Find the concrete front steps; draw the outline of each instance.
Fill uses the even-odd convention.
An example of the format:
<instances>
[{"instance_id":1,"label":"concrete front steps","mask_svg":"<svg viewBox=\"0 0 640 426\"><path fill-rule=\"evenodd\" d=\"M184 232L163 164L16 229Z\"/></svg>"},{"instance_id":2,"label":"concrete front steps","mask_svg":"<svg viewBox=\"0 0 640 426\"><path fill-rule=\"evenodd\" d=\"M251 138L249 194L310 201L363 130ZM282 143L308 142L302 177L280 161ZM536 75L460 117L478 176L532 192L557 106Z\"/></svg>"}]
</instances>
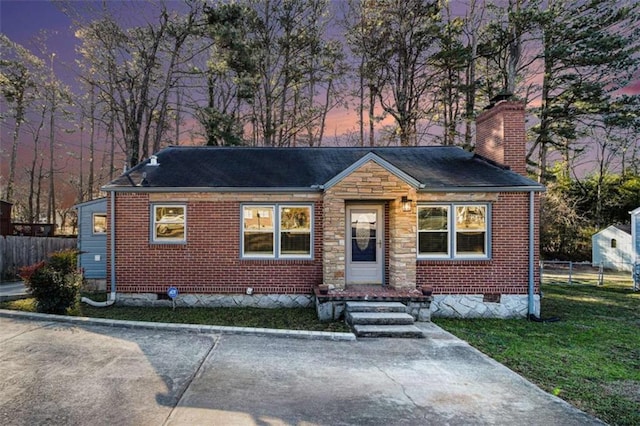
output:
<instances>
[{"instance_id":1,"label":"concrete front steps","mask_svg":"<svg viewBox=\"0 0 640 426\"><path fill-rule=\"evenodd\" d=\"M390 337L413 338L423 338L424 335L420 329L414 325L414 318L406 312L407 306L399 302L350 301L347 301L345 309L345 320L357 337Z\"/></svg>"}]
</instances>

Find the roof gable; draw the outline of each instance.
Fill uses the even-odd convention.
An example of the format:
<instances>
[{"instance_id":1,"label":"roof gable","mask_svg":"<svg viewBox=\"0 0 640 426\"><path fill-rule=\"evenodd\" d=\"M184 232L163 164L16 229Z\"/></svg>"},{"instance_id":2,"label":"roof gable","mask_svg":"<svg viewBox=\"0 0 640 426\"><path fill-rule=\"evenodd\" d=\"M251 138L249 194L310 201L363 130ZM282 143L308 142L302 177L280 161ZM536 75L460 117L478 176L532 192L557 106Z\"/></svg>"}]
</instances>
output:
<instances>
[{"instance_id":1,"label":"roof gable","mask_svg":"<svg viewBox=\"0 0 640 426\"><path fill-rule=\"evenodd\" d=\"M368 162L374 162L390 173L417 189L418 188L422 187L422 183L417 180L387 161L381 158L373 152L369 152L346 169L339 173L323 185L325 190L330 188L337 184L350 174L359 169Z\"/></svg>"}]
</instances>

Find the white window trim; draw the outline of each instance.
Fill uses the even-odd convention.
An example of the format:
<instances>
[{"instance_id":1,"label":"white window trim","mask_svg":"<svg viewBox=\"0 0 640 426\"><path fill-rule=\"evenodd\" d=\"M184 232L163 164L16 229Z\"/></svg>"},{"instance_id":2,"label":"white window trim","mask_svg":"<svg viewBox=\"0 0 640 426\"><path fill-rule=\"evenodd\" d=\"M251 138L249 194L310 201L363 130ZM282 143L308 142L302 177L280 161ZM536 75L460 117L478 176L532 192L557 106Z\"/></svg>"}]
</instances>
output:
<instances>
[{"instance_id":1,"label":"white window trim","mask_svg":"<svg viewBox=\"0 0 640 426\"><path fill-rule=\"evenodd\" d=\"M243 259L299 259L306 260L313 259L314 255L314 229L315 225L314 210L314 205L309 203L243 203L240 207L241 211L240 226L240 257ZM258 254L246 254L244 246L244 219L245 207L253 207L251 208L261 207L273 209L274 213L273 224L274 222L273 237L273 243L274 251L272 255ZM281 227L281 211L285 208L299 208L304 207L309 208L310 216L310 231L309 229L310 241L309 254L282 254L280 242L282 230Z\"/></svg>"},{"instance_id":2,"label":"white window trim","mask_svg":"<svg viewBox=\"0 0 640 426\"><path fill-rule=\"evenodd\" d=\"M183 203L151 203L150 240L152 244L186 244L187 240L187 205ZM156 208L171 208L179 207L183 208L184 214L184 234L183 238L168 238L164 237L158 238L156 234Z\"/></svg>"},{"instance_id":3,"label":"white window trim","mask_svg":"<svg viewBox=\"0 0 640 426\"><path fill-rule=\"evenodd\" d=\"M91 227L92 231L92 235L98 236L102 236L107 234L107 217L106 213L102 212L93 212L92 215ZM105 218L105 230L102 232L96 232L95 229L95 217L97 216L104 216Z\"/></svg>"},{"instance_id":4,"label":"white window trim","mask_svg":"<svg viewBox=\"0 0 640 426\"><path fill-rule=\"evenodd\" d=\"M492 232L490 224L492 212L490 203L458 202L450 203L419 203L416 212L416 250L418 259L429 260L491 260L491 246ZM468 254L456 255L457 249L456 245L457 241L456 236L458 232L455 225L455 215L456 207L462 206L481 206L485 207L485 235L484 246L485 254ZM448 254L425 254L419 252L419 238L420 234L419 225L419 211L421 207L446 207L448 210L448 222L447 226L448 242Z\"/></svg>"}]
</instances>

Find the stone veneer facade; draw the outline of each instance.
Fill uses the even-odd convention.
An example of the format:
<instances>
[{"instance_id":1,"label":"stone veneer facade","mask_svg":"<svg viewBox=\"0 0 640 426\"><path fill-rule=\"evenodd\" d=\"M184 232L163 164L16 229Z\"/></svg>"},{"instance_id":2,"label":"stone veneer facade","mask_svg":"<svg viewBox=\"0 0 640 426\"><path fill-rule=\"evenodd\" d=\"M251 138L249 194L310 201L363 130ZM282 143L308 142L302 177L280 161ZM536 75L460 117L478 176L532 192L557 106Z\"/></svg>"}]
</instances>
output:
<instances>
[{"instance_id":1,"label":"stone veneer facade","mask_svg":"<svg viewBox=\"0 0 640 426\"><path fill-rule=\"evenodd\" d=\"M338 183L325 191L323 202L324 210L323 247L323 282L339 289L344 289L346 285L345 277L346 253L346 209L348 204L368 202L388 203L388 238L384 238L389 244L385 251L389 255L388 264L388 286L392 288L415 288L416 278L416 228L415 205L410 212L402 212L401 197L406 196L415 203L416 189L372 160L367 162L347 176Z\"/></svg>"}]
</instances>

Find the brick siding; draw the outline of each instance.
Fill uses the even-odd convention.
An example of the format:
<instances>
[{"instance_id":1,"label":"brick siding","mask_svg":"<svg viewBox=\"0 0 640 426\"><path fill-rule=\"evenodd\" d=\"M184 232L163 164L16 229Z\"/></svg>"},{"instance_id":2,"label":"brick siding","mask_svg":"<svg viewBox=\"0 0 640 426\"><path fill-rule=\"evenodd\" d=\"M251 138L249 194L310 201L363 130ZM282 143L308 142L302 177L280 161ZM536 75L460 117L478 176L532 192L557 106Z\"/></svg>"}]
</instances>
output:
<instances>
[{"instance_id":1,"label":"brick siding","mask_svg":"<svg viewBox=\"0 0 640 426\"><path fill-rule=\"evenodd\" d=\"M127 293L165 293L169 286L176 286L181 293L213 293L222 294L245 293L247 287L253 287L254 293L275 294L310 294L313 286L322 283L322 201L314 199L314 258L309 260L295 259L278 260L240 259L240 238L241 202L246 201L273 203L281 203L307 201L298 196L258 195L241 196L234 194L223 196L170 194L116 193L116 257L117 291ZM183 201L187 206L187 244L160 244L150 243L150 206L153 201Z\"/></svg>"},{"instance_id":2,"label":"brick siding","mask_svg":"<svg viewBox=\"0 0 640 426\"><path fill-rule=\"evenodd\" d=\"M312 199L314 206L314 258L310 260L240 259L240 232L241 202L250 201L247 194L243 200L237 196L204 197L200 195L168 194L117 193L116 216L116 255L117 291L127 293L165 293L168 286L177 286L181 293L202 293L231 294L244 293L247 287L253 287L255 293L274 294L309 294L314 286L323 282L323 202L319 199ZM475 194L446 194L422 193L416 201L486 201L492 204L491 243L491 260L415 260L415 250L406 271L415 269L415 285L431 284L436 294L526 294L528 286L528 223L529 195L525 193ZM150 244L150 207L152 202L171 201L184 202L187 206L187 244ZM389 283L391 251L400 247L392 243L393 216L389 211L394 202L385 202L385 276ZM294 201L288 196L259 196L252 194L250 200L268 203ZM344 266L344 262L336 259L328 266L332 274ZM408 285L406 274L401 282L395 283L399 288ZM416 240L415 223L413 223L409 238ZM536 293L539 283L537 267L535 273ZM415 206L410 218L415 222ZM536 210L540 199L536 196ZM537 250L534 264L538 262Z\"/></svg>"},{"instance_id":3,"label":"brick siding","mask_svg":"<svg viewBox=\"0 0 640 426\"><path fill-rule=\"evenodd\" d=\"M428 284L433 286L434 294L528 294L529 258L529 193L500 193L492 203L491 230L491 260L417 260L417 286ZM537 294L539 287L539 270L535 267L534 280ZM535 197L536 229L538 217L539 197ZM534 258L534 265L538 264L539 256L536 248ZM535 247L538 248L538 235L535 231Z\"/></svg>"}]
</instances>

